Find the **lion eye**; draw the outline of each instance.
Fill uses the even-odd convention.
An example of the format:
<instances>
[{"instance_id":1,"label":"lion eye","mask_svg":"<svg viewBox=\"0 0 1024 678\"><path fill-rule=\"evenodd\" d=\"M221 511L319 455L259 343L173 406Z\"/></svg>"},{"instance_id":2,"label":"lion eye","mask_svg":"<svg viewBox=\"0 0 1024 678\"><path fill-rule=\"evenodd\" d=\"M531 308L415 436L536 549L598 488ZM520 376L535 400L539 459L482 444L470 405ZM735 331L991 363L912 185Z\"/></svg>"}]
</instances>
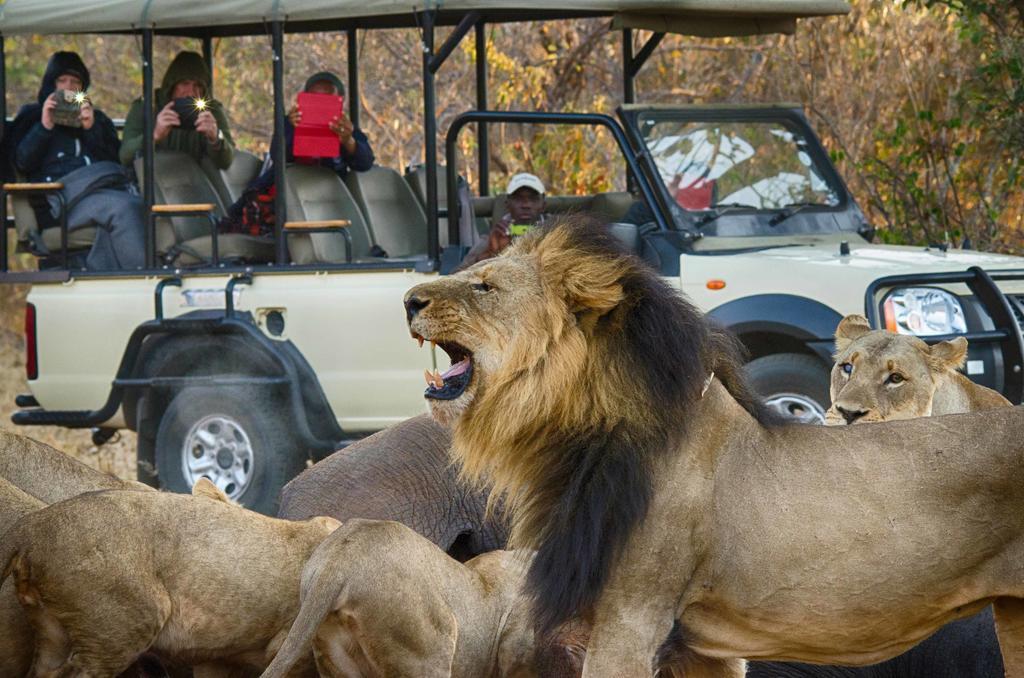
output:
<instances>
[{"instance_id":1,"label":"lion eye","mask_svg":"<svg viewBox=\"0 0 1024 678\"><path fill-rule=\"evenodd\" d=\"M481 282L472 285L472 289L483 292L487 292L492 291L493 287L485 282Z\"/></svg>"},{"instance_id":2,"label":"lion eye","mask_svg":"<svg viewBox=\"0 0 1024 678\"><path fill-rule=\"evenodd\" d=\"M848 375L852 374L853 370L853 366L850 362L845 362L840 365L840 369L846 374Z\"/></svg>"},{"instance_id":3,"label":"lion eye","mask_svg":"<svg viewBox=\"0 0 1024 678\"><path fill-rule=\"evenodd\" d=\"M886 380L886 383L891 384L897 384L901 383L906 380L901 374L895 373L891 373Z\"/></svg>"}]
</instances>

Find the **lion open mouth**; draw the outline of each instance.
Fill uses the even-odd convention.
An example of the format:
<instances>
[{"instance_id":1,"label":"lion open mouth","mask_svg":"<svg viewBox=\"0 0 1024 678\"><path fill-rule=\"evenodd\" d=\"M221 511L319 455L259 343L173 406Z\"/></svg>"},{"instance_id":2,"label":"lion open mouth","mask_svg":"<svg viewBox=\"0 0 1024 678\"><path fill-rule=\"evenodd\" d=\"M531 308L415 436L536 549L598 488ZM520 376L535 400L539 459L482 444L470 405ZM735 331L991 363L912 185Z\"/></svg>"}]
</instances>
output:
<instances>
[{"instance_id":1,"label":"lion open mouth","mask_svg":"<svg viewBox=\"0 0 1024 678\"><path fill-rule=\"evenodd\" d=\"M425 376L427 384L427 388L424 393L424 397L439 400L455 400L463 394L471 381L473 370L472 353L457 343L444 341L431 341L431 345L437 345L449 356L451 363L449 369L442 373L426 371ZM413 337L422 345L424 337L413 332Z\"/></svg>"}]
</instances>

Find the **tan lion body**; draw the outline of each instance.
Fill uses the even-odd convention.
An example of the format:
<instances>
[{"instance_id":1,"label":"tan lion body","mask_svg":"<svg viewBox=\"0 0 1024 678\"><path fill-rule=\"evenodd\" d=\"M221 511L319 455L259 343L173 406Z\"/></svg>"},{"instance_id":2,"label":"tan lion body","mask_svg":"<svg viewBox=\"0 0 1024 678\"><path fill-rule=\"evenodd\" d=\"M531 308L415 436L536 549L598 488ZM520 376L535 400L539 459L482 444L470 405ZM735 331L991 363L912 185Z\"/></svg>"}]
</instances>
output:
<instances>
[{"instance_id":1,"label":"tan lion body","mask_svg":"<svg viewBox=\"0 0 1024 678\"><path fill-rule=\"evenodd\" d=\"M261 678L279 678L312 643L321 676L352 678L475 678L481 676L529 677L538 674L532 670L534 639L527 604L519 592L525 554L508 551L492 551L462 564L450 557L434 544L398 522L349 520L315 550L302 575L302 607L276 659Z\"/></svg>"},{"instance_id":2,"label":"tan lion body","mask_svg":"<svg viewBox=\"0 0 1024 678\"><path fill-rule=\"evenodd\" d=\"M34 512L16 523L0 546L0 566L10 575L37 634L36 676L63 670L95 677L117 675L147 649L173 661L195 666L201 676L227 675L231 667L261 670L270 662L298 609L298 580L306 558L338 522L324 517L295 523L267 517L206 496L116 490L87 493Z\"/></svg>"},{"instance_id":3,"label":"tan lion body","mask_svg":"<svg viewBox=\"0 0 1024 678\"><path fill-rule=\"evenodd\" d=\"M835 664L870 664L900 654L948 622L976 613L996 598L1024 598L1024 467L1020 441L1024 435L1024 412L1013 409L935 419L834 429L793 427L772 431L763 430L715 383L693 416L720 422L692 439L663 472L645 527L635 535L599 602L585 675L639 675L678 618L691 649L706 656L784 659ZM996 618L1022 623L1015 600L996 600ZM1005 658L1008 675L1022 675L1024 654ZM621 614L636 622L636 628L620 625ZM988 449L984 464L977 463L981 449ZM650 552L666 554L652 561Z\"/></svg>"},{"instance_id":4,"label":"tan lion body","mask_svg":"<svg viewBox=\"0 0 1024 678\"><path fill-rule=\"evenodd\" d=\"M33 637L31 628L21 608L16 596L14 582L8 581L0 584L0 676L24 676L30 669L33 651ZM5 532L23 516L43 507L44 503L30 496L0 476L0 543L3 542Z\"/></svg>"},{"instance_id":5,"label":"tan lion body","mask_svg":"<svg viewBox=\"0 0 1024 678\"><path fill-rule=\"evenodd\" d=\"M689 677L743 676L745 657L836 664L870 664L900 654L949 621L976 613L992 602L1007 676L1024 678L1024 411L1019 408L838 428L768 425L736 370L738 360L719 333L639 262L622 254L603 229L568 222L524 239L503 256L409 291L406 306L411 332L472 361L471 382L457 397L430 402L434 414L454 427L453 451L472 479L491 482L508 496L516 517L516 544L538 549L526 581L537 599L537 617L547 626L590 611L594 624L583 673L589 677L649 676L667 656Z\"/></svg>"},{"instance_id":6,"label":"tan lion body","mask_svg":"<svg viewBox=\"0 0 1024 678\"><path fill-rule=\"evenodd\" d=\"M957 370L963 366L967 353L967 341L963 337L930 346L917 337L896 334L881 330L871 330L866 318L852 314L841 321L836 331L837 350L831 376L831 395L832 405L826 414L826 424L863 423L972 412L1012 405L1007 399L992 389L976 384Z\"/></svg>"},{"instance_id":7,"label":"tan lion body","mask_svg":"<svg viewBox=\"0 0 1024 678\"><path fill-rule=\"evenodd\" d=\"M139 483L122 481L114 476L95 470L54 448L22 435L0 430L0 475L28 494L47 504L53 503L85 492L104 489L120 489L128 487L142 488L147 487Z\"/></svg>"}]
</instances>

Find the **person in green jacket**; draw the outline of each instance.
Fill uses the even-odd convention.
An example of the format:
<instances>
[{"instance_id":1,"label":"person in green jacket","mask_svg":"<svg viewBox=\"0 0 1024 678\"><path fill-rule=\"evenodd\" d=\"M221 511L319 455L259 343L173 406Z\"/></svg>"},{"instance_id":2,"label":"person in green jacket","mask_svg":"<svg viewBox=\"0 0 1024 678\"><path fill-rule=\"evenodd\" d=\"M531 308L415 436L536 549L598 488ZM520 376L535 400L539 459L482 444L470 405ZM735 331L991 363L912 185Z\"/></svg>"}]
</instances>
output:
<instances>
[{"instance_id":1,"label":"person in green jacket","mask_svg":"<svg viewBox=\"0 0 1024 678\"><path fill-rule=\"evenodd\" d=\"M208 155L218 168L227 169L233 160L234 148L227 117L222 104L216 99L206 99L209 89L209 70L203 56L191 50L178 53L166 70L159 88L155 93L156 118L153 132L156 150L170 150L187 152L198 161ZM143 102L141 98L134 101L126 118L119 156L122 164L131 165L137 154L141 154L143 146ZM204 107L197 115L193 129L183 129L181 117L174 110L174 99L182 98L203 99Z\"/></svg>"}]
</instances>

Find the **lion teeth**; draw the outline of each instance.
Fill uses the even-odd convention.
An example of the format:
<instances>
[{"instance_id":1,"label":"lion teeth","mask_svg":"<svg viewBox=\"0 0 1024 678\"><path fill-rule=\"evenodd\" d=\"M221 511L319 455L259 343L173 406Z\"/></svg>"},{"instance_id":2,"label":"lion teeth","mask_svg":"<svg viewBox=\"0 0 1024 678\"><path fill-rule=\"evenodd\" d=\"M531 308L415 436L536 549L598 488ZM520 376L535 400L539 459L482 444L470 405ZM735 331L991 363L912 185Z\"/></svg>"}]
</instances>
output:
<instances>
[{"instance_id":1,"label":"lion teeth","mask_svg":"<svg viewBox=\"0 0 1024 678\"><path fill-rule=\"evenodd\" d=\"M432 372L429 370L425 370L424 375L428 385L436 389L441 389L444 385L444 381L437 369Z\"/></svg>"},{"instance_id":2,"label":"lion teeth","mask_svg":"<svg viewBox=\"0 0 1024 678\"><path fill-rule=\"evenodd\" d=\"M424 339L421 335L417 337L418 345L421 349L424 343Z\"/></svg>"}]
</instances>

